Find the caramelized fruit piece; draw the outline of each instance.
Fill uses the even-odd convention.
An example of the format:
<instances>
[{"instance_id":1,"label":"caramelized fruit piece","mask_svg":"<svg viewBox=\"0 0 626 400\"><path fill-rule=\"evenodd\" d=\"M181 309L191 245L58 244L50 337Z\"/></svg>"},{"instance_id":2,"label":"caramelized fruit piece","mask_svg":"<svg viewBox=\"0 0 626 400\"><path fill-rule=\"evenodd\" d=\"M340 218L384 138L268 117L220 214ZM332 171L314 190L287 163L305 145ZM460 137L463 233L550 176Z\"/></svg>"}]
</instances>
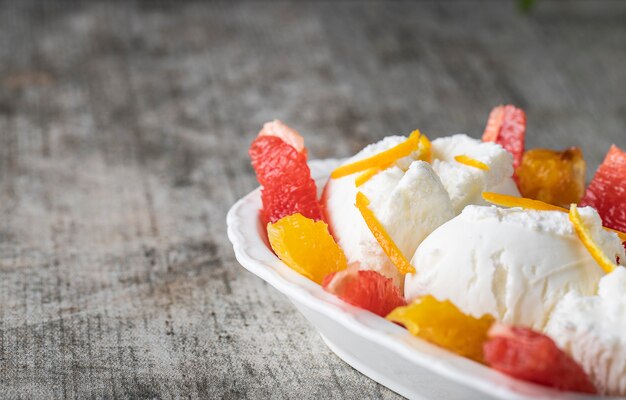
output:
<instances>
[{"instance_id":1,"label":"caramelized fruit piece","mask_svg":"<svg viewBox=\"0 0 626 400\"><path fill-rule=\"evenodd\" d=\"M522 196L560 206L567 207L572 203L578 203L583 196L585 185L585 174L586 164L580 149L573 147L562 151L556 151L545 149L535 149L527 151L524 155L520 167L516 170L518 187Z\"/></svg>"},{"instance_id":2,"label":"caramelized fruit piece","mask_svg":"<svg viewBox=\"0 0 626 400\"><path fill-rule=\"evenodd\" d=\"M415 273L415 269L401 252L384 227L369 208L370 200L362 193L358 191L356 198L356 205L364 219L366 224L385 253L400 273L404 274L409 273Z\"/></svg>"},{"instance_id":3,"label":"caramelized fruit piece","mask_svg":"<svg viewBox=\"0 0 626 400\"><path fill-rule=\"evenodd\" d=\"M626 152L613 145L607 154L603 162L598 169L583 198L580 203L581 206L591 206L595 208L601 216L604 226L620 231L626 232Z\"/></svg>"},{"instance_id":4,"label":"caramelized fruit piece","mask_svg":"<svg viewBox=\"0 0 626 400\"><path fill-rule=\"evenodd\" d=\"M278 257L292 269L317 283L321 284L325 276L331 273L345 269L347 265L347 261L343 252L329 233L327 224L322 221L316 222L297 213L283 218L276 222L267 224L268 238L271 246Z\"/></svg>"},{"instance_id":5,"label":"caramelized fruit piece","mask_svg":"<svg viewBox=\"0 0 626 400\"><path fill-rule=\"evenodd\" d=\"M466 155L458 155L454 157L455 161L462 164L479 169L488 171L490 169L488 165L476 159L470 157Z\"/></svg>"},{"instance_id":6,"label":"caramelized fruit piece","mask_svg":"<svg viewBox=\"0 0 626 400\"><path fill-rule=\"evenodd\" d=\"M432 296L428 295L404 307L397 308L387 316L388 320L402 324L414 335L422 338L456 353L479 362L483 362L483 345L487 338L487 332L495 319L489 315L484 315L479 319L463 314L451 301L439 301Z\"/></svg>"},{"instance_id":7,"label":"caramelized fruit piece","mask_svg":"<svg viewBox=\"0 0 626 400\"><path fill-rule=\"evenodd\" d=\"M569 218L574 227L577 235L587 250L602 269L607 273L612 272L617 266L602 250L593 239L590 230L585 225L579 213L576 205L572 203L569 213Z\"/></svg>"},{"instance_id":8,"label":"caramelized fruit piece","mask_svg":"<svg viewBox=\"0 0 626 400\"><path fill-rule=\"evenodd\" d=\"M494 324L488 333L489 339L484 346L484 353L487 364L497 370L513 377L562 390L589 393L597 393L596 389L582 368L568 355L558 348L552 339L547 336L523 327L511 327L501 324Z\"/></svg>"},{"instance_id":9,"label":"caramelized fruit piece","mask_svg":"<svg viewBox=\"0 0 626 400\"><path fill-rule=\"evenodd\" d=\"M344 301L355 306L368 310L380 316L384 317L397 307L406 305L406 302L400 292L399 288L395 286L392 280L375 271L365 270L358 270L358 264L352 264L348 269L328 275L324 280L322 284L325 290L336 295Z\"/></svg>"},{"instance_id":10,"label":"caramelized fruit piece","mask_svg":"<svg viewBox=\"0 0 626 400\"><path fill-rule=\"evenodd\" d=\"M376 167L381 168L394 162L399 159L407 156L418 149L419 143L420 132L416 129L405 141L389 149L370 157L341 166L334 170L331 174L331 178L335 179L339 178Z\"/></svg>"},{"instance_id":11,"label":"caramelized fruit piece","mask_svg":"<svg viewBox=\"0 0 626 400\"><path fill-rule=\"evenodd\" d=\"M513 165L515 169L521 164L524 147L526 127L526 116L523 110L511 105L502 105L496 107L491 111L483 136L482 140L486 142L495 142L499 144L513 155Z\"/></svg>"}]
</instances>

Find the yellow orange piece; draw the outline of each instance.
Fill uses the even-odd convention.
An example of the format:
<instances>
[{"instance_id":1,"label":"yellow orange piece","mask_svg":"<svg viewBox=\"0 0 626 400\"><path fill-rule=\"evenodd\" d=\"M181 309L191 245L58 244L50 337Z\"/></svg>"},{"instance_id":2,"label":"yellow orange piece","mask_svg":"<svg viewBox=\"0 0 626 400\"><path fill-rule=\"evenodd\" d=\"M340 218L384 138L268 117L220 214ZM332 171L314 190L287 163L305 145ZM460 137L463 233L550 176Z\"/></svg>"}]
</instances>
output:
<instances>
[{"instance_id":1,"label":"yellow orange piece","mask_svg":"<svg viewBox=\"0 0 626 400\"><path fill-rule=\"evenodd\" d=\"M574 147L562 151L556 151L545 149L533 149L525 152L520 165L516 170L517 182L520 193L525 197L542 201L559 206L567 207L572 203L579 203L585 191L585 175L586 165L581 149Z\"/></svg>"},{"instance_id":2,"label":"yellow orange piece","mask_svg":"<svg viewBox=\"0 0 626 400\"><path fill-rule=\"evenodd\" d=\"M368 207L370 203L369 199L362 193L358 191L356 198L356 205L364 219L368 227L385 253L400 273L404 274L416 272L414 267L409 262L394 242L384 227L376 217L373 211Z\"/></svg>"},{"instance_id":3,"label":"yellow orange piece","mask_svg":"<svg viewBox=\"0 0 626 400\"><path fill-rule=\"evenodd\" d=\"M407 156L418 149L419 143L420 132L415 129L405 141L387 150L367 158L345 165L339 167L331 173L331 178L335 179L339 178L376 167L381 167L392 164L394 162L399 159Z\"/></svg>"},{"instance_id":4,"label":"yellow orange piece","mask_svg":"<svg viewBox=\"0 0 626 400\"><path fill-rule=\"evenodd\" d=\"M606 227L604 227L604 229L611 232L616 234L620 239L622 242L626 242L626 233L613 229Z\"/></svg>"},{"instance_id":5,"label":"yellow orange piece","mask_svg":"<svg viewBox=\"0 0 626 400\"><path fill-rule=\"evenodd\" d=\"M570 207L569 218L575 230L577 235L585 247L594 259L606 273L612 272L617 266L602 250L594 241L590 232L584 224L576 205L572 204Z\"/></svg>"},{"instance_id":6,"label":"yellow orange piece","mask_svg":"<svg viewBox=\"0 0 626 400\"><path fill-rule=\"evenodd\" d=\"M478 319L463 313L450 301L440 301L429 295L416 300L407 306L397 307L385 318L403 325L414 335L463 356L483 363L483 345L487 338L487 333L495 319L489 315L485 315Z\"/></svg>"},{"instance_id":7,"label":"yellow orange piece","mask_svg":"<svg viewBox=\"0 0 626 400\"><path fill-rule=\"evenodd\" d=\"M528 209L543 211L555 211L568 212L567 209L549 204L541 201L501 194L490 192L483 192L482 195L483 199L488 202L499 206L508 207L518 207Z\"/></svg>"},{"instance_id":8,"label":"yellow orange piece","mask_svg":"<svg viewBox=\"0 0 626 400\"><path fill-rule=\"evenodd\" d=\"M270 244L277 256L292 269L317 283L321 284L325 276L331 273L345 269L347 265L346 257L341 249L329 233L327 224L322 221L315 221L297 213L282 218L276 222L267 224L267 231Z\"/></svg>"},{"instance_id":9,"label":"yellow orange piece","mask_svg":"<svg viewBox=\"0 0 626 400\"><path fill-rule=\"evenodd\" d=\"M473 167L479 169L488 171L490 169L488 165L480 161L470 157L466 155L458 155L454 157L455 161L456 161L467 166Z\"/></svg>"}]
</instances>

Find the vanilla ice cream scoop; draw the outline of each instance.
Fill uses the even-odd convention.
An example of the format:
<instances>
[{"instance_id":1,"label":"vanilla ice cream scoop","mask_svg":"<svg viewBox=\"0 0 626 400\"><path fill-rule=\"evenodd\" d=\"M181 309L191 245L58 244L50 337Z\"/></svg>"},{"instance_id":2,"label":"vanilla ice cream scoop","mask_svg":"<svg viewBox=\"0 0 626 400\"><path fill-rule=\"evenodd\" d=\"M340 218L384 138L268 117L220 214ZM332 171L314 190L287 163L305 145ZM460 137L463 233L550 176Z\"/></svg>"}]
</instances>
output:
<instances>
[{"instance_id":1,"label":"vanilla ice cream scoop","mask_svg":"<svg viewBox=\"0 0 626 400\"><path fill-rule=\"evenodd\" d=\"M479 317L486 313L505 323L523 325L539 330L544 328L552 311L560 299L572 290L584 295L593 295L604 272L578 238L566 214L559 211L535 211L516 208L504 209L493 206L467 206L460 215L439 227L420 244L411 261L416 270L415 274L407 275L405 282L405 296L409 301L419 296L430 294L441 300L449 299L464 312ZM616 235L599 229L598 244L608 255L623 255L623 248ZM601 220L594 209L586 207L579 210L587 225L601 227Z\"/></svg>"},{"instance_id":2,"label":"vanilla ice cream scoop","mask_svg":"<svg viewBox=\"0 0 626 400\"><path fill-rule=\"evenodd\" d=\"M545 331L559 346L567 352L580 364L602 394L614 396L626 396L626 268L618 267L600 280L598 294L593 296L584 296L579 293L571 292L560 301L552 314Z\"/></svg>"},{"instance_id":3,"label":"vanilla ice cream scoop","mask_svg":"<svg viewBox=\"0 0 626 400\"><path fill-rule=\"evenodd\" d=\"M482 205L488 204L482 199L482 192L495 192L519 197L520 194L512 178L513 172L513 159L511 154L498 144L491 142L483 142L463 134L458 134L437 139L432 142L433 168L441 180L449 195L456 214L460 213L468 204ZM464 155L481 162L488 166L489 170L483 170L456 162L455 156Z\"/></svg>"},{"instance_id":4,"label":"vanilla ice cream scoop","mask_svg":"<svg viewBox=\"0 0 626 400\"><path fill-rule=\"evenodd\" d=\"M410 257L422 240L436 228L454 216L449 197L439 179L432 169L431 165L423 161L415 161L416 154L398 160L393 166L378 173L365 183L357 188L354 182L359 173L336 179L330 179L325 188L323 198L326 214L332 233L344 251L349 262L359 262L362 269L375 270L392 279L400 287L403 283L403 278L386 255L365 223L363 217L355 206L356 195L359 190L370 199L370 208L403 254ZM373 155L397 145L407 139L400 136L391 136L366 148L346 163L350 163Z\"/></svg>"}]
</instances>

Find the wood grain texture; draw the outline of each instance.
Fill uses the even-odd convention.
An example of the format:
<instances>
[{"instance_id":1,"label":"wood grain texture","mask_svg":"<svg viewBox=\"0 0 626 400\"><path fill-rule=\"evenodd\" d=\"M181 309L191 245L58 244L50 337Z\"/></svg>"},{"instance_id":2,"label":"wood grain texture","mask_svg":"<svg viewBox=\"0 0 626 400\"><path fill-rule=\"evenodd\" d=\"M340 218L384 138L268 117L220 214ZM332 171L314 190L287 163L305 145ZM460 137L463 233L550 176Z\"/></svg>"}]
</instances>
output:
<instances>
[{"instance_id":1,"label":"wood grain texture","mask_svg":"<svg viewBox=\"0 0 626 400\"><path fill-rule=\"evenodd\" d=\"M618 1L540 1L531 15L521 15L509 2L325 3L228 3L130 2L124 3L3 1L0 11L0 398L397 398L395 394L362 376L331 354L311 327L281 295L238 266L225 233L225 214L235 200L257 186L247 159L247 146L266 119L279 118L303 132L313 158L345 156L390 133L405 133L417 127L432 137L463 131L479 136L491 106L510 101L528 110L530 147L580 145L593 171L612 142L626 148L626 3Z\"/></svg>"}]
</instances>

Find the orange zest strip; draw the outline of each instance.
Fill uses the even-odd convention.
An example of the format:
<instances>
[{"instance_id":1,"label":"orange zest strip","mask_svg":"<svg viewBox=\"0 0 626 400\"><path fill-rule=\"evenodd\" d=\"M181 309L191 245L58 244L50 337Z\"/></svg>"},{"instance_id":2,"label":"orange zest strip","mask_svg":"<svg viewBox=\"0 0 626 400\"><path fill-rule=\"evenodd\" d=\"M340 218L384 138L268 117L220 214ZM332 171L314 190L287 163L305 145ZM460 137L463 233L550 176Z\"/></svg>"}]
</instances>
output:
<instances>
[{"instance_id":1,"label":"orange zest strip","mask_svg":"<svg viewBox=\"0 0 626 400\"><path fill-rule=\"evenodd\" d=\"M513 196L490 192L483 192L482 195L483 199L488 202L499 206L508 207L518 207L535 210L544 211L555 211L568 212L567 209L549 204L541 201L527 198L521 198Z\"/></svg>"},{"instance_id":2,"label":"orange zest strip","mask_svg":"<svg viewBox=\"0 0 626 400\"><path fill-rule=\"evenodd\" d=\"M576 205L572 204L569 211L569 218L575 230L578 237L590 254L594 259L606 273L612 272L616 267L615 263L609 259L593 240L589 231L584 225Z\"/></svg>"},{"instance_id":3,"label":"orange zest strip","mask_svg":"<svg viewBox=\"0 0 626 400\"><path fill-rule=\"evenodd\" d=\"M421 135L419 138L419 148L420 154L418 158L419 159L426 162L431 163L432 161L432 156L431 143L426 135Z\"/></svg>"},{"instance_id":4,"label":"orange zest strip","mask_svg":"<svg viewBox=\"0 0 626 400\"><path fill-rule=\"evenodd\" d=\"M365 183L374 176L378 173L385 169L386 168L380 167L372 167L361 174L355 179L355 183L356 187L359 187Z\"/></svg>"},{"instance_id":5,"label":"orange zest strip","mask_svg":"<svg viewBox=\"0 0 626 400\"><path fill-rule=\"evenodd\" d=\"M404 274L416 272L415 268L408 261L397 246L393 241L384 227L376 217L371 209L368 207L370 203L369 199L362 193L358 191L356 198L356 206L359 210L365 221L365 222L381 247L400 273Z\"/></svg>"},{"instance_id":6,"label":"orange zest strip","mask_svg":"<svg viewBox=\"0 0 626 400\"><path fill-rule=\"evenodd\" d=\"M523 198L490 192L483 192L482 195L483 199L488 202L499 206L508 207L518 207L535 210L544 211L558 211L568 213L568 209L540 201L526 198ZM626 233L606 227L602 228L617 235L622 242L626 242Z\"/></svg>"},{"instance_id":7,"label":"orange zest strip","mask_svg":"<svg viewBox=\"0 0 626 400\"><path fill-rule=\"evenodd\" d=\"M465 165L487 171L490 170L489 166L486 164L480 161L470 157L466 155L458 155L453 158L457 161L457 162Z\"/></svg>"},{"instance_id":8,"label":"orange zest strip","mask_svg":"<svg viewBox=\"0 0 626 400\"><path fill-rule=\"evenodd\" d=\"M418 149L419 143L420 132L415 129L405 141L387 150L367 158L357 161L353 163L341 166L334 170L331 174L331 178L336 179L375 167L381 167L392 163L399 159L407 156Z\"/></svg>"}]
</instances>

